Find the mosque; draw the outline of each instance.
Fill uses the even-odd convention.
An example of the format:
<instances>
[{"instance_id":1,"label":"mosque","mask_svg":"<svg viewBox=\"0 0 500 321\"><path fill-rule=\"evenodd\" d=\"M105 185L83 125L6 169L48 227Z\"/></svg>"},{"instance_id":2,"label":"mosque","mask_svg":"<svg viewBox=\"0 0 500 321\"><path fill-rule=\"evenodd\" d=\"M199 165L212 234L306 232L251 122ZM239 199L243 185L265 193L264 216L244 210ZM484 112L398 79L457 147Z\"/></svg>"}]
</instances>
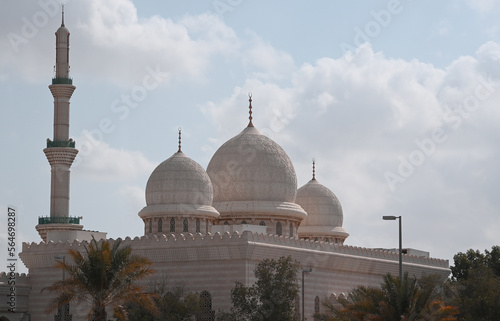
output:
<instances>
[{"instance_id":1,"label":"mosque","mask_svg":"<svg viewBox=\"0 0 500 321\"><path fill-rule=\"evenodd\" d=\"M182 152L180 131L178 150L170 157L157 166L150 176L145 190L146 206L137 213L144 224L144 235L139 237L123 236L123 245L130 245L135 253L150 258L157 273L149 278L165 276L172 282L183 285L185 290L198 293L205 315L204 320L212 320L216 310L231 308L230 292L237 280L248 287L255 281L253 270L262 259L289 256L299 261L303 270L304 286L296 300L297 321L303 312L308 320L313 320L314 313L323 312L322 301L345 295L354 287L360 285L378 285L386 273L399 274L399 255L393 250L374 249L343 245L349 235L343 228L343 211L339 201L333 192L317 180L313 164L312 179L297 190L297 179L293 164L284 150L275 142L261 133L252 122L252 100L250 95L249 104L249 123L241 132L226 142L215 152L206 170ZM56 74L49 87L54 99L54 131L52 140L48 139L44 152L51 167L50 217L40 217L36 228L42 240L23 244L19 256L29 271L28 275L0 273L0 291L4 298L10 294L9 278L15 277L15 310L10 312L12 304L3 298L0 303L0 321L29 320L37 321L60 320L85 321L88 307L72 303L51 314L44 313L51 295L41 290L64 277L54 266L57 259L66 259L69 248L83 250L90 238L105 239L107 233L84 230L79 217L69 216L70 168L78 152L74 142L69 136L69 111L70 99L75 89L69 76L69 30L64 26L64 13L62 23L56 34ZM427 252L407 249L403 257L403 269L413 275L436 273L445 278L450 274L449 261L430 257Z\"/></svg>"}]
</instances>

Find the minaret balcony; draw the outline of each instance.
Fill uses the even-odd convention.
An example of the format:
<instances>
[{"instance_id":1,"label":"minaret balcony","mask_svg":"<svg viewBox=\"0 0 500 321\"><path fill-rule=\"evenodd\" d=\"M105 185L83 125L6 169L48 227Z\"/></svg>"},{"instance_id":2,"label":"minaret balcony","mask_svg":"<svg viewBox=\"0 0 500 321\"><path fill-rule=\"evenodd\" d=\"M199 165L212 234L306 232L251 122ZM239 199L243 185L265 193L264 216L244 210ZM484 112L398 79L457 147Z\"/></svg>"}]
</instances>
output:
<instances>
[{"instance_id":1,"label":"minaret balcony","mask_svg":"<svg viewBox=\"0 0 500 321\"><path fill-rule=\"evenodd\" d=\"M72 85L72 78L54 78L53 77L52 82L53 85L58 84L67 84Z\"/></svg>"},{"instance_id":2,"label":"minaret balcony","mask_svg":"<svg viewBox=\"0 0 500 321\"><path fill-rule=\"evenodd\" d=\"M39 217L38 222L39 225L48 224L80 224L80 221L81 217L50 217L46 216L44 217Z\"/></svg>"},{"instance_id":3,"label":"minaret balcony","mask_svg":"<svg viewBox=\"0 0 500 321\"><path fill-rule=\"evenodd\" d=\"M65 141L51 141L49 138L47 141L47 148L56 147L68 147L75 148L75 141L71 140Z\"/></svg>"}]
</instances>

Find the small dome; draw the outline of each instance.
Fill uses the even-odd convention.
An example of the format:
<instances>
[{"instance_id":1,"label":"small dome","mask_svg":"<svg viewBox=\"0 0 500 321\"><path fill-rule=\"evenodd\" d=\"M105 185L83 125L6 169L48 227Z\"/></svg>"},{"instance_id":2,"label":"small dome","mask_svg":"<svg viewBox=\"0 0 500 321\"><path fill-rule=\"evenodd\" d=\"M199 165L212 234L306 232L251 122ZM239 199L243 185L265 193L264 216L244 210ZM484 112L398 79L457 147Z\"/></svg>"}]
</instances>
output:
<instances>
[{"instance_id":1,"label":"small dome","mask_svg":"<svg viewBox=\"0 0 500 321\"><path fill-rule=\"evenodd\" d=\"M212 185L209 177L203 168L196 162L180 151L179 151L157 166L150 176L146 188L146 202L147 206L138 214L142 217L153 215L178 214L176 215L197 214L202 214L217 218L218 212L212 207L213 191Z\"/></svg>"},{"instance_id":2,"label":"small dome","mask_svg":"<svg viewBox=\"0 0 500 321\"><path fill-rule=\"evenodd\" d=\"M304 238L339 239L344 240L349 234L342 228L343 220L343 213L341 205L338 199L332 191L313 178L306 184L297 190L296 203L300 205L307 213L307 217L300 225L298 231L299 237Z\"/></svg>"}]
</instances>

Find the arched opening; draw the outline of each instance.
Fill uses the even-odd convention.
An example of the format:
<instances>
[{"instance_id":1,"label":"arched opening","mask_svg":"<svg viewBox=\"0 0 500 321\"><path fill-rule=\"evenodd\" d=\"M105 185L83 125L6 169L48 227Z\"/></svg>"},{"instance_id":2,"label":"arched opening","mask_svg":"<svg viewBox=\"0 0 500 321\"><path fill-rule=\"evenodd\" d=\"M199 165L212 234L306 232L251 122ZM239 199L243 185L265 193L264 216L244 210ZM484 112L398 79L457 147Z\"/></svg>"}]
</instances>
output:
<instances>
[{"instance_id":1,"label":"arched opening","mask_svg":"<svg viewBox=\"0 0 500 321\"><path fill-rule=\"evenodd\" d=\"M175 219L173 218L171 218L170 223L170 231L171 233L175 233Z\"/></svg>"},{"instance_id":2,"label":"arched opening","mask_svg":"<svg viewBox=\"0 0 500 321\"><path fill-rule=\"evenodd\" d=\"M315 297L314 308L314 320L317 321L321 319L319 319L320 309L320 301L319 296L317 296Z\"/></svg>"},{"instance_id":3,"label":"arched opening","mask_svg":"<svg viewBox=\"0 0 500 321\"><path fill-rule=\"evenodd\" d=\"M214 321L215 319L215 312L212 308L212 299L211 295L209 291L203 290L200 294L200 307L202 311L202 315L201 320L206 321Z\"/></svg>"},{"instance_id":4,"label":"arched opening","mask_svg":"<svg viewBox=\"0 0 500 321\"><path fill-rule=\"evenodd\" d=\"M183 223L183 231L184 233L188 232L188 219L186 218L184 218Z\"/></svg>"},{"instance_id":5,"label":"arched opening","mask_svg":"<svg viewBox=\"0 0 500 321\"><path fill-rule=\"evenodd\" d=\"M277 235L281 236L282 234L282 226L281 222L277 222L276 225L276 235Z\"/></svg>"},{"instance_id":6,"label":"arched opening","mask_svg":"<svg viewBox=\"0 0 500 321\"><path fill-rule=\"evenodd\" d=\"M160 218L158 221L158 232L161 233L162 231L163 220Z\"/></svg>"}]
</instances>

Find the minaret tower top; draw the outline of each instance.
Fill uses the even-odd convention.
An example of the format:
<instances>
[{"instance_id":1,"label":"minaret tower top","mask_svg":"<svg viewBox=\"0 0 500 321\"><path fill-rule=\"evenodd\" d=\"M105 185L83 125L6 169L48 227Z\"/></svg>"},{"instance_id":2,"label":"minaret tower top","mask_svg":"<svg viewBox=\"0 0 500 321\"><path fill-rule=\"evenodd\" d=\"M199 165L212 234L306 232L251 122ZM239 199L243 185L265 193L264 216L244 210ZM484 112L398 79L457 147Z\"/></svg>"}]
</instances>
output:
<instances>
[{"instance_id":1,"label":"minaret tower top","mask_svg":"<svg viewBox=\"0 0 500 321\"><path fill-rule=\"evenodd\" d=\"M64 6L62 6L62 20L60 28L56 32L56 67L56 72L55 79L69 79L69 40L70 34L69 30L65 27L64 20Z\"/></svg>"}]
</instances>

